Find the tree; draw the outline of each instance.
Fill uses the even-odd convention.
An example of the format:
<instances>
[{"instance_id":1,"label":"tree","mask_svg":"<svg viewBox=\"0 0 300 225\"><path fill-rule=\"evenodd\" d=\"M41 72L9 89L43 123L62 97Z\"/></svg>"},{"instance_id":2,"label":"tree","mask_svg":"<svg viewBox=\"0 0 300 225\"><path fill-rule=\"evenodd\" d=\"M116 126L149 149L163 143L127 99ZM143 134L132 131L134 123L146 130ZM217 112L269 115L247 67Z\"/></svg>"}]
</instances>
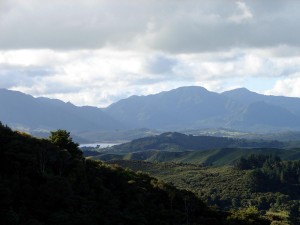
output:
<instances>
[{"instance_id":1,"label":"tree","mask_svg":"<svg viewBox=\"0 0 300 225\"><path fill-rule=\"evenodd\" d=\"M257 208L253 206L249 206L249 207L237 210L231 210L231 214L232 215L228 216L229 224L248 225L269 225L270 223L270 221L262 217L259 212Z\"/></svg>"},{"instance_id":2,"label":"tree","mask_svg":"<svg viewBox=\"0 0 300 225\"><path fill-rule=\"evenodd\" d=\"M57 131L53 131L49 137L49 139L52 143L56 145L62 150L66 150L73 156L71 157L80 158L82 157L82 151L80 151L78 147L80 145L76 143L75 143L70 136L70 132L68 132L65 130L58 129Z\"/></svg>"}]
</instances>

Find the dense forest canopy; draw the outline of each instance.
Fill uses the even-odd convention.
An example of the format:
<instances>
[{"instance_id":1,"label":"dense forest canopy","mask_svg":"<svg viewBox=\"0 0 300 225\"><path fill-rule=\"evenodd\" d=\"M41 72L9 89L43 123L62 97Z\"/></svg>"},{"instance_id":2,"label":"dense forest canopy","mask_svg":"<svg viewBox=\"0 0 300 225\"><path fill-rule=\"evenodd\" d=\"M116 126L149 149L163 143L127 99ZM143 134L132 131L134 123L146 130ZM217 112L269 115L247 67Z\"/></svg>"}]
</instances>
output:
<instances>
[{"instance_id":1,"label":"dense forest canopy","mask_svg":"<svg viewBox=\"0 0 300 225\"><path fill-rule=\"evenodd\" d=\"M204 166L199 164L195 164L176 162L167 162L161 163L155 162L124 160L120 160L110 161L109 163L120 165L125 168L129 168L135 171L143 170L150 173L150 175L165 181L173 183L178 188L194 192L198 197L209 205L213 206L225 211L230 211L236 213L240 211L246 212L251 207L256 209L275 224L299 224L300 219L299 208L300 204L299 179L299 167L300 161L282 161L277 155L270 155L253 154L249 156L241 158L235 162L234 166Z\"/></svg>"}]
</instances>

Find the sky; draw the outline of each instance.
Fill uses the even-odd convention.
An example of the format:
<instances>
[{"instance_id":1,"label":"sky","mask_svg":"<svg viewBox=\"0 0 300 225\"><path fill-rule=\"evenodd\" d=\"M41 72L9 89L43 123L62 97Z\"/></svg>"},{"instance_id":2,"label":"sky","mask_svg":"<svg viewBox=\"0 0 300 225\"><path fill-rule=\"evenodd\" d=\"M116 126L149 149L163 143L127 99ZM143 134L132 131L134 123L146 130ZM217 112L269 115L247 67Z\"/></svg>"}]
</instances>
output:
<instances>
[{"instance_id":1,"label":"sky","mask_svg":"<svg viewBox=\"0 0 300 225\"><path fill-rule=\"evenodd\" d=\"M76 105L89 105L103 107L132 95L147 95L169 90L182 86L190 86L195 85L204 87L211 91L220 92L241 87L263 94L300 97L300 1L284 0L251 0L245 1L221 0L72 0L0 0L0 87L23 92L37 97L42 96L69 101Z\"/></svg>"}]
</instances>

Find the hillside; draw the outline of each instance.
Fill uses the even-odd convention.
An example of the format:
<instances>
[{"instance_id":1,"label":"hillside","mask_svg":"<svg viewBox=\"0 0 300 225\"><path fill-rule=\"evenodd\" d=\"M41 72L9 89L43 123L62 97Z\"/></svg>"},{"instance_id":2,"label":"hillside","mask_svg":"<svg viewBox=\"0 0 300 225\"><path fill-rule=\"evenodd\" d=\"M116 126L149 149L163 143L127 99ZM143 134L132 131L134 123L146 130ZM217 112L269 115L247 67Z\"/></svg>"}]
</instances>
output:
<instances>
[{"instance_id":1,"label":"hillside","mask_svg":"<svg viewBox=\"0 0 300 225\"><path fill-rule=\"evenodd\" d=\"M173 162L194 163L206 165L230 165L236 160L243 156L247 156L253 154L274 154L279 156L284 159L300 159L300 152L299 148L288 148L291 144L288 142L270 141L262 140L252 140L231 138L208 136L199 136L187 135L175 132L168 132L159 135L137 139L127 143L116 145L106 149L88 148L83 148L84 155L91 158L105 161L122 159L131 160L140 160L152 162Z\"/></svg>"},{"instance_id":2,"label":"hillside","mask_svg":"<svg viewBox=\"0 0 300 225\"><path fill-rule=\"evenodd\" d=\"M166 182L170 182L180 189L192 191L204 201L208 204L225 210L242 209L251 206L257 209L272 221L272 224L285 225L298 225L300 220L299 208L300 204L300 200L299 183L291 180L286 180L282 181L274 179L276 172L271 170L267 171L268 166L266 165L262 168L257 168L244 170L226 166L222 167L207 167L194 164L178 163L154 163L141 161L119 160L109 162L120 165L124 168L129 168L135 171L143 171ZM299 168L299 161L293 163L294 169L290 169L291 162L284 162L276 161L281 168L290 168L286 172L286 178L293 176L295 171ZM267 175L270 171L272 173ZM299 173L295 176L298 177ZM276 169L278 172L278 167Z\"/></svg>"},{"instance_id":3,"label":"hillside","mask_svg":"<svg viewBox=\"0 0 300 225\"><path fill-rule=\"evenodd\" d=\"M230 138L222 137L206 136L202 136L186 135L181 133L175 132L167 132L159 135L137 139L130 142L119 145L114 146L106 150L111 153L120 153L135 152L151 150L157 150L180 151L188 151L195 150L200 151L219 148L240 147L247 148L281 148L286 144L283 142L275 141L253 140Z\"/></svg>"},{"instance_id":4,"label":"hillside","mask_svg":"<svg viewBox=\"0 0 300 225\"><path fill-rule=\"evenodd\" d=\"M265 127L275 127L273 128L279 127L289 129L287 128L292 128L297 127L300 123L300 117L294 114L287 109L280 106L274 105L269 104L265 102L256 102L248 105L245 109L240 116L240 122L236 121L236 126L240 126L245 127L243 126L261 127L262 129Z\"/></svg>"},{"instance_id":5,"label":"hillside","mask_svg":"<svg viewBox=\"0 0 300 225\"><path fill-rule=\"evenodd\" d=\"M152 150L129 153L122 154L120 153L98 153L94 151L84 152L85 156L89 158L94 159L105 161L120 160L140 160L148 162L166 162L187 163L191 163L201 165L211 165L216 166L233 165L236 161L242 157L247 157L253 154L276 155L285 160L300 160L300 149L295 149L287 150L283 149L261 148L220 148L216 149L201 151L166 151Z\"/></svg>"},{"instance_id":6,"label":"hillside","mask_svg":"<svg viewBox=\"0 0 300 225\"><path fill-rule=\"evenodd\" d=\"M0 224L15 224L66 224L70 225L95 224L108 225L119 224L150 224L205 224L209 225L230 224L253 224L249 222L255 220L259 224L269 224L269 222L263 219L256 213L254 219L244 218L238 215L225 214L210 209L189 191L175 189L172 185L164 183L141 172L135 173L129 170L124 170L117 166L110 166L101 162L86 160L82 157L77 145L70 138L68 133L62 130L52 132L50 139L36 139L24 133L13 132L10 128L0 125L0 142L1 146L0 169L0 195L1 199Z\"/></svg>"}]
</instances>

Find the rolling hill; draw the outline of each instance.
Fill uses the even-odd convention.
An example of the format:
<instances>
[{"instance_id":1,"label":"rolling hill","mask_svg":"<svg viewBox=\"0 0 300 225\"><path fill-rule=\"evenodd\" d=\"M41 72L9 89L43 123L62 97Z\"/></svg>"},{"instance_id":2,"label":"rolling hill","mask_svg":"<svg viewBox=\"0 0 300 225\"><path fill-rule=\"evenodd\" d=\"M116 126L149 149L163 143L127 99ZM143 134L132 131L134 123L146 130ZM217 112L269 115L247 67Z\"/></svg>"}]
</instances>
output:
<instances>
[{"instance_id":1,"label":"rolling hill","mask_svg":"<svg viewBox=\"0 0 300 225\"><path fill-rule=\"evenodd\" d=\"M233 165L236 161L242 157L247 157L253 154L272 155L276 155L285 160L300 160L300 149L294 149L290 150L271 148L219 148L221 149L216 149L201 151L182 151L178 152L166 151L153 150L137 152L123 154L109 153L109 152L87 157L89 158L104 161L125 160L129 160L151 162L166 162L185 163L189 163L201 165L209 165L216 166Z\"/></svg>"},{"instance_id":2,"label":"rolling hill","mask_svg":"<svg viewBox=\"0 0 300 225\"><path fill-rule=\"evenodd\" d=\"M277 141L250 140L242 139L208 136L200 136L186 135L181 133L175 132L167 132L159 135L137 139L130 142L119 145L114 146L107 149L110 153L126 153L144 151L152 150L171 151L194 151L192 150L201 151L220 148L240 147L241 148L280 148L286 145L285 143Z\"/></svg>"},{"instance_id":3,"label":"rolling hill","mask_svg":"<svg viewBox=\"0 0 300 225\"><path fill-rule=\"evenodd\" d=\"M173 132L170 132L152 137L147 137L134 140L130 142L104 149L99 150L95 149L85 149L90 151L85 152L83 148L86 157L105 161L118 160L136 160L152 162L169 162L192 163L196 164L220 166L221 165L232 165L234 162L242 157L246 157L252 154L277 155L286 160L293 160L300 159L300 148L289 148L289 143L276 141L252 140L206 136L194 136Z\"/></svg>"}]
</instances>

